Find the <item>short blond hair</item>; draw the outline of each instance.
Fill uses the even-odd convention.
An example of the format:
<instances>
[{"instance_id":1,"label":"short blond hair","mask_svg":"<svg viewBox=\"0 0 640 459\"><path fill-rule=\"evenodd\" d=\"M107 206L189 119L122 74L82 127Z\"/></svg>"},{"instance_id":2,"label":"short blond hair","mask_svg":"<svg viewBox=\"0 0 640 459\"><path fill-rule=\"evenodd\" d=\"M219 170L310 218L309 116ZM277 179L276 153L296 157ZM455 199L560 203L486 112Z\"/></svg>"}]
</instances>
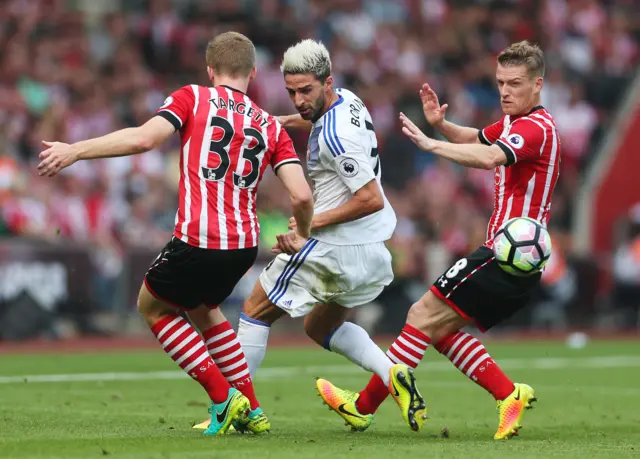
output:
<instances>
[{"instance_id":1,"label":"short blond hair","mask_svg":"<svg viewBox=\"0 0 640 459\"><path fill-rule=\"evenodd\" d=\"M208 43L206 54L206 61L208 66L212 68L217 75L221 75L233 77L244 77L249 76L256 63L256 52L255 47L251 40L244 35L236 32L226 32L217 36Z\"/></svg>"},{"instance_id":2,"label":"short blond hair","mask_svg":"<svg viewBox=\"0 0 640 459\"><path fill-rule=\"evenodd\" d=\"M516 66L525 65L530 76L539 77L544 77L545 71L545 66L544 53L540 47L525 40L511 45L503 50L498 56L497 60L500 65L505 66Z\"/></svg>"}]
</instances>

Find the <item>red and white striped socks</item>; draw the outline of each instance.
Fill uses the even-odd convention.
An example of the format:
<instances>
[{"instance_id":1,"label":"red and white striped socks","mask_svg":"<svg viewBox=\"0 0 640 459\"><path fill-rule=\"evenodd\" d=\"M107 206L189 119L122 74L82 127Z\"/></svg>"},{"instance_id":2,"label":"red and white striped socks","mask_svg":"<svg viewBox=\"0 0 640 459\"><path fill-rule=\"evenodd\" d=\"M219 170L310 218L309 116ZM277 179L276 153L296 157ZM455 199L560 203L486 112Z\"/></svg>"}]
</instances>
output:
<instances>
[{"instance_id":1,"label":"red and white striped socks","mask_svg":"<svg viewBox=\"0 0 640 459\"><path fill-rule=\"evenodd\" d=\"M462 372L469 378L493 395L496 400L504 400L513 392L514 386L512 382L503 372L478 339L466 332L459 331L443 338L434 346L438 352L445 356ZM411 325L406 323L401 333L388 350L386 355L395 363L403 363L414 369L419 364L430 342L430 338ZM385 383L375 374L360 395L356 403L356 407L361 414L373 414L388 395L388 390Z\"/></svg>"},{"instance_id":2,"label":"red and white striped socks","mask_svg":"<svg viewBox=\"0 0 640 459\"><path fill-rule=\"evenodd\" d=\"M431 340L426 335L416 328L406 323L401 333L392 344L386 354L389 359L396 364L400 363L405 364L412 368L416 368L420 362ZM389 394L387 387L379 376L374 375L370 380L365 389L360 392L360 396L356 402L356 407L361 414L367 414L374 413Z\"/></svg>"},{"instance_id":3,"label":"red and white striped socks","mask_svg":"<svg viewBox=\"0 0 640 459\"><path fill-rule=\"evenodd\" d=\"M469 333L458 331L441 339L434 347L443 355L447 357L459 370L494 396L495 400L504 400L515 390L512 382L503 372L486 350L482 343Z\"/></svg>"},{"instance_id":4,"label":"red and white striped socks","mask_svg":"<svg viewBox=\"0 0 640 459\"><path fill-rule=\"evenodd\" d=\"M228 383L243 393L250 401L252 410L259 407L259 403L255 395L252 380L243 350L238 340L235 332L229 322L225 321L203 332L203 336L209 353L211 357Z\"/></svg>"},{"instance_id":5,"label":"red and white striped socks","mask_svg":"<svg viewBox=\"0 0 640 459\"><path fill-rule=\"evenodd\" d=\"M215 403L222 403L227 399L230 386L210 356L203 340L190 323L180 316L176 315L170 315L165 317L152 326L151 329L167 354L188 374L199 383L207 392L211 400Z\"/></svg>"}]
</instances>

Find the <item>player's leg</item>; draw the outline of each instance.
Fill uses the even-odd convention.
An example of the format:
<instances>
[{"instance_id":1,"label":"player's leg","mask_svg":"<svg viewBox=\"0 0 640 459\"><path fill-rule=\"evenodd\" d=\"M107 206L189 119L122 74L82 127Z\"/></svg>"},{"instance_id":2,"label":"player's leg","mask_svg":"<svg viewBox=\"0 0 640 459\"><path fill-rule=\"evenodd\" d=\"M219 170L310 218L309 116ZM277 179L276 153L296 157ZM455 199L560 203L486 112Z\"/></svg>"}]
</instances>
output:
<instances>
[{"instance_id":1,"label":"player's leg","mask_svg":"<svg viewBox=\"0 0 640 459\"><path fill-rule=\"evenodd\" d=\"M272 304L261 291L264 292L258 281L250 296L245 302L239 325L237 339L240 349L245 357L250 382L265 357L270 325L285 313ZM266 416L258 405L252 408L247 417L247 422L234 422L233 427L240 432L248 430L254 433L261 433L270 430L270 424ZM205 327L210 324L214 329L219 322L221 317L217 315L213 317L207 315L206 322L200 318L202 326ZM204 429L208 428L210 421L206 420L201 423L195 425L194 429ZM245 391L248 386L238 386L238 390ZM225 345L219 346L214 342L215 347L221 348Z\"/></svg>"},{"instance_id":2,"label":"player's leg","mask_svg":"<svg viewBox=\"0 0 640 459\"><path fill-rule=\"evenodd\" d=\"M294 317L302 316L306 314L315 300L303 287L314 274L307 273L308 266L314 263L314 255L322 256L323 251L317 249L318 241L310 238L301 251L294 255L280 254L273 259L263 270L250 295L245 301L238 328L238 338L245 353L251 375L255 375L265 356L270 329L273 323L288 312Z\"/></svg>"},{"instance_id":3,"label":"player's leg","mask_svg":"<svg viewBox=\"0 0 640 459\"><path fill-rule=\"evenodd\" d=\"M457 330L467 325L469 321L461 317L449 307L441 307L438 299L428 292L413 305L409 311L406 323L402 331L389 348L386 354L391 361L404 364L413 369L417 367L433 337L450 330ZM357 405L359 412L366 414L373 414L388 395L384 381L373 376L365 388L359 394Z\"/></svg>"},{"instance_id":4,"label":"player's leg","mask_svg":"<svg viewBox=\"0 0 640 459\"><path fill-rule=\"evenodd\" d=\"M522 278L510 275L501 270L495 261L491 250L482 247L468 257L461 259L448 271L436 281L429 292L438 301L440 309L450 308L458 313L463 319L473 320L481 331L485 331L506 319L527 304L532 291L539 282L539 275ZM426 334L431 333L436 349L448 358L459 370L494 396L497 402L499 414L499 426L494 439L504 439L517 434L524 412L536 400L533 389L525 384L513 383L493 360L479 340L465 332L443 328L438 330L422 327ZM413 324L420 324L420 318L425 313L417 308L413 312Z\"/></svg>"},{"instance_id":5,"label":"player's leg","mask_svg":"<svg viewBox=\"0 0 640 459\"><path fill-rule=\"evenodd\" d=\"M305 318L305 330L310 337L328 350L342 355L362 368L372 372L391 393L400 407L403 418L412 430L418 431L424 423L424 402L415 384L414 376L406 365L394 364L374 342L363 328L351 322L345 322L349 309L339 304L331 303L316 306ZM371 424L373 416L360 413L356 408L357 394L352 392L340 389L324 379L318 379L316 384L319 394L330 408L338 413L353 430L363 431Z\"/></svg>"},{"instance_id":6,"label":"player's leg","mask_svg":"<svg viewBox=\"0 0 640 459\"><path fill-rule=\"evenodd\" d=\"M204 433L210 435L224 433L234 421L244 421L251 402L239 391L231 387L210 356L204 341L193 326L186 320L177 314L177 307L189 311L209 302L211 295L223 295L224 299L234 287L224 283L212 284L211 278L216 279L216 268L219 261L231 256L230 251L207 250L189 245L178 239L172 238L148 271L139 297L139 308L166 351L183 369L200 382L210 394L212 401L210 426ZM243 263L227 264L225 269L240 276L248 269L255 258L256 251L247 250L240 258Z\"/></svg>"},{"instance_id":7,"label":"player's leg","mask_svg":"<svg viewBox=\"0 0 640 459\"><path fill-rule=\"evenodd\" d=\"M250 431L254 433L261 433L270 430L269 420L262 410L256 397L251 373L243 349L233 328L219 309L219 305L227 299L239 281L253 265L257 256L257 248L218 251L208 251L203 254L206 260L199 272L199 283L206 286L203 290L203 298L204 306L190 313L190 317L202 332L209 353L231 386L242 392L250 401L250 409L245 422L233 422L234 429L241 431ZM203 423L194 428L202 427Z\"/></svg>"},{"instance_id":8,"label":"player's leg","mask_svg":"<svg viewBox=\"0 0 640 459\"><path fill-rule=\"evenodd\" d=\"M239 341L245 353L250 373L254 377L265 357L271 325L286 313L283 310L274 305L269 299L260 281L257 281L251 293L244 303L238 326L238 335Z\"/></svg>"},{"instance_id":9,"label":"player's leg","mask_svg":"<svg viewBox=\"0 0 640 459\"><path fill-rule=\"evenodd\" d=\"M464 331L457 331L443 337L434 344L434 348L442 355L449 359L454 366L471 380L479 385L492 395L496 401L501 401L507 398L515 389L514 383L510 380L476 337Z\"/></svg>"},{"instance_id":10,"label":"player's leg","mask_svg":"<svg viewBox=\"0 0 640 459\"><path fill-rule=\"evenodd\" d=\"M201 331L209 354L231 386L241 391L250 401L252 411L260 406L255 394L252 379L243 350L233 328L219 308L210 308L206 306L187 312L194 325Z\"/></svg>"},{"instance_id":11,"label":"player's leg","mask_svg":"<svg viewBox=\"0 0 640 459\"><path fill-rule=\"evenodd\" d=\"M219 309L219 305L223 303L232 293L234 288L251 267L257 257L257 247L252 248L218 251L207 251L202 253L203 262L198 273L198 283L203 285L202 292L204 306L189 313L191 318L201 331L209 352L215 363L219 366L222 373L230 384L242 392L250 401L252 410L258 409L259 404L254 391L253 384L245 356L233 328Z\"/></svg>"},{"instance_id":12,"label":"player's leg","mask_svg":"<svg viewBox=\"0 0 640 459\"><path fill-rule=\"evenodd\" d=\"M380 376L382 380L389 384L389 374L393 364L384 353L371 339L368 333L361 327L354 323L344 321L350 310L336 303L318 305L304 318L304 327L307 334L314 341L328 350L342 355L364 369Z\"/></svg>"},{"instance_id":13,"label":"player's leg","mask_svg":"<svg viewBox=\"0 0 640 459\"><path fill-rule=\"evenodd\" d=\"M438 335L435 347L438 352L445 356L463 373L470 379L482 387L496 399L499 416L499 426L494 436L496 440L506 439L516 435L520 427L525 410L531 408L533 403L536 399L534 390L526 384L514 383L509 379L489 354L481 342L473 336L463 331L457 331ZM441 307L445 308L449 306L436 297L436 301L441 301ZM419 310L413 312L420 314Z\"/></svg>"},{"instance_id":14,"label":"player's leg","mask_svg":"<svg viewBox=\"0 0 640 459\"><path fill-rule=\"evenodd\" d=\"M230 386L209 355L204 342L193 326L178 314L175 308L151 294L146 282L141 288L138 300L138 309L167 354L188 374L204 388L212 402L210 410L212 417L216 417L217 422L215 431L211 431L210 434L223 434L235 419L243 419L244 415L250 404L249 400Z\"/></svg>"},{"instance_id":15,"label":"player's leg","mask_svg":"<svg viewBox=\"0 0 640 459\"><path fill-rule=\"evenodd\" d=\"M176 309L152 295L146 285L143 285L139 293L138 302L138 309L167 354L188 374L199 382L215 403L222 403L227 397L227 393L230 387L226 380L207 353L205 344L198 333L189 322L180 316Z\"/></svg>"},{"instance_id":16,"label":"player's leg","mask_svg":"<svg viewBox=\"0 0 640 459\"><path fill-rule=\"evenodd\" d=\"M515 397L516 389L524 389L529 400L511 411L520 413L510 421L505 421L501 413L501 427L495 437L508 436L515 431L508 426L519 424L523 409L530 407L530 401L535 400L532 389L525 385L514 384L504 374L479 341L467 333L458 330L474 321L483 329L488 329L506 318L525 303L531 280L518 280L500 270L493 262L490 249L482 248L468 257L460 260L449 269L416 304L411 307L403 334L407 331L407 326L423 335L413 335L425 342L434 342L437 350L447 357L472 380L479 384L495 396L501 412L507 412L510 405L509 398ZM386 396L382 382L372 378L366 389L360 393L359 408L362 412L374 412ZM402 334L391 347L388 353L393 360L410 358L417 366L423 354L407 347L408 337L401 341Z\"/></svg>"}]
</instances>

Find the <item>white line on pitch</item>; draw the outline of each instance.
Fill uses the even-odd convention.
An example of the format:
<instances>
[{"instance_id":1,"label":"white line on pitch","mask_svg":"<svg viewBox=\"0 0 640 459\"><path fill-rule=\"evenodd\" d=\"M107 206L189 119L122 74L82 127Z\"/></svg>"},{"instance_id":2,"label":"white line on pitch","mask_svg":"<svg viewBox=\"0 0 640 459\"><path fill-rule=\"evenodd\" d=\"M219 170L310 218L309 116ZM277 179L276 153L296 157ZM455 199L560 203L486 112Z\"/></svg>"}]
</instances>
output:
<instances>
[{"instance_id":1,"label":"white line on pitch","mask_svg":"<svg viewBox=\"0 0 640 459\"><path fill-rule=\"evenodd\" d=\"M635 367L640 365L640 356L604 356L602 357L576 358L563 358L559 357L539 358L502 359L497 362L501 367L507 369L526 369L547 370L577 368L595 369ZM25 383L84 382L89 381L138 381L183 379L188 377L183 371L156 371L154 372L120 372L98 373L56 374L10 376L0 377L0 384ZM258 370L257 379L279 379L301 375L356 374L365 371L353 364L341 364L343 365L266 367ZM439 362L426 362L416 370L420 373L457 371L447 360Z\"/></svg>"}]
</instances>

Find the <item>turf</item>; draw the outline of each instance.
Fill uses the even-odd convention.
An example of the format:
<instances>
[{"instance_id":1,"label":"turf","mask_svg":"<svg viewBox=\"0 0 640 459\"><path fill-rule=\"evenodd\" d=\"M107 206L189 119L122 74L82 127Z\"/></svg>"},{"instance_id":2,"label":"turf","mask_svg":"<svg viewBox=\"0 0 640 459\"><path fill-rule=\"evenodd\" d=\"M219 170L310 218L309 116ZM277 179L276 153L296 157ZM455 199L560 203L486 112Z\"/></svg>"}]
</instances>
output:
<instances>
[{"instance_id":1,"label":"turf","mask_svg":"<svg viewBox=\"0 0 640 459\"><path fill-rule=\"evenodd\" d=\"M206 397L196 383L178 373L169 358L159 351L117 353L111 352L58 355L24 355L0 356L0 458L90 458L94 457L174 459L238 457L243 458L324 458L359 457L369 459L389 457L489 459L504 458L611 458L640 457L640 342L599 342L580 350L567 349L562 343L517 344L493 343L487 347L515 380L529 383L536 389L539 400L536 408L527 414L521 436L503 443L491 440L498 420L492 398L456 370L432 349L416 374L432 418L419 435L405 427L395 404L389 399L383 404L371 428L365 433L349 433L335 414L328 412L315 394L313 376L325 376L341 387L357 389L366 383L368 374L358 371L341 357L313 349L271 349L256 382L257 393L272 421L272 433L261 436L231 434L220 438L207 438L189 427L206 417ZM23 375L55 375L88 379L84 381L44 382ZM115 380L123 377L140 378L128 381ZM440 433L446 428L449 434L447 439Z\"/></svg>"}]
</instances>

